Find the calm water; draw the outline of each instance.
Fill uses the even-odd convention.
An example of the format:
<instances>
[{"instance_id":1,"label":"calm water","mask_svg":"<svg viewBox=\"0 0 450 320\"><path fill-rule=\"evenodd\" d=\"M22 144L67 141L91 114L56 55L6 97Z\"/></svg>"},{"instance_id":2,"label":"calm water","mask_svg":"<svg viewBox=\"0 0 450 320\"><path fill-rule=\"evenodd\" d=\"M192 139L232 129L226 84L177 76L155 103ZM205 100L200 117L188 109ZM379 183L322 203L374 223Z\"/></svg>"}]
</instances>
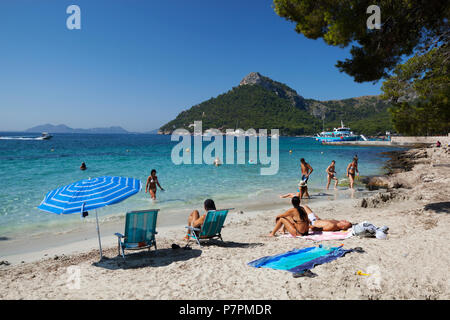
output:
<instances>
[{"instance_id":1,"label":"calm water","mask_svg":"<svg viewBox=\"0 0 450 320\"><path fill-rule=\"evenodd\" d=\"M121 203L99 210L100 216L104 219L122 214L126 211L156 207L161 208L161 212L183 212L187 214L192 208L201 208L204 198L213 198L220 207L232 207L237 201L254 202L269 201L283 192L295 192L300 177L299 160L302 156L315 168L308 184L313 194L325 189L326 177L325 169L332 159L336 160L336 170L339 178L344 178L346 167L356 153L359 158L359 167L361 175L380 174L385 158L379 153L393 149L382 148L323 146L311 138L280 137L279 141L280 147L280 166L278 174L271 176L260 176L260 165L224 165L218 168L210 165L174 165L171 160L171 151L176 142L170 142L170 136L136 134L118 135L54 134L53 139L44 141L0 139L0 236L64 229L81 219L78 214L60 216L40 211L37 207L47 192L55 188L83 179L106 175L128 176L140 179L145 189L146 179L151 169L155 168L161 185L167 191L157 193L158 202L153 204L144 190ZM0 136L31 136L23 133L0 133ZM84 171L78 170L82 161L87 163L88 170Z\"/></svg>"}]
</instances>

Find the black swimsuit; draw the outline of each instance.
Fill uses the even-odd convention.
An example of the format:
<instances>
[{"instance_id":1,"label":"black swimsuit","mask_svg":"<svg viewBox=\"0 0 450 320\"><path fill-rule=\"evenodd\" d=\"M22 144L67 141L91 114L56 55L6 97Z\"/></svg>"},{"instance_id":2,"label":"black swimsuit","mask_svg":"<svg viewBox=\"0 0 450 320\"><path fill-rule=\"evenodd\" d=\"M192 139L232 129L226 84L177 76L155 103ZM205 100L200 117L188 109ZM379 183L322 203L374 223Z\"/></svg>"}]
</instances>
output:
<instances>
[{"instance_id":1,"label":"black swimsuit","mask_svg":"<svg viewBox=\"0 0 450 320\"><path fill-rule=\"evenodd\" d=\"M297 229L297 227L296 227L298 222L302 222L300 221L296 221L293 217L294 224L297 234L300 234L301 236L305 236L309 234L309 230L304 233L300 233Z\"/></svg>"}]
</instances>

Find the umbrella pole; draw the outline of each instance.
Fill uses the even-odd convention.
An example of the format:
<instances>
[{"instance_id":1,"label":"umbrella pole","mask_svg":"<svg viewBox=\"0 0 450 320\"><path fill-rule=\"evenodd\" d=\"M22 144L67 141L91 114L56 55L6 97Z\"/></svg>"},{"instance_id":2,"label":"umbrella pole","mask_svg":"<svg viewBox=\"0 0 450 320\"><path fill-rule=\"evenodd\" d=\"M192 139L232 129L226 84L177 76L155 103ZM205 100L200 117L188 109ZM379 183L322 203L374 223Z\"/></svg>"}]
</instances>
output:
<instances>
[{"instance_id":1,"label":"umbrella pole","mask_svg":"<svg viewBox=\"0 0 450 320\"><path fill-rule=\"evenodd\" d=\"M96 225L97 229L98 237L100 252L100 260L102 260L102 252L101 241L99 228L98 217L97 210L95 210L96 216Z\"/></svg>"}]
</instances>

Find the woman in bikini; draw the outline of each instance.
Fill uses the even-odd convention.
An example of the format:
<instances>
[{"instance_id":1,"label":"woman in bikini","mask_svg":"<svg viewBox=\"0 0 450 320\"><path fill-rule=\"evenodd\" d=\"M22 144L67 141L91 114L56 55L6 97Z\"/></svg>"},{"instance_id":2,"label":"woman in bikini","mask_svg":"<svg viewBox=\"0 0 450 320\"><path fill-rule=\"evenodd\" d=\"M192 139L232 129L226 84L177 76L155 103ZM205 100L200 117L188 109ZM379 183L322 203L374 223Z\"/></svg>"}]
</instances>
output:
<instances>
[{"instance_id":1,"label":"woman in bikini","mask_svg":"<svg viewBox=\"0 0 450 320\"><path fill-rule=\"evenodd\" d=\"M350 183L350 188L353 189L355 176L355 171L359 177L358 165L357 162L357 158L355 157L352 162L348 165L347 170L347 176L349 177Z\"/></svg>"},{"instance_id":2,"label":"woman in bikini","mask_svg":"<svg viewBox=\"0 0 450 320\"><path fill-rule=\"evenodd\" d=\"M303 235L307 235L309 230L309 221L307 213L300 205L300 197L294 196L291 201L293 208L289 209L285 213L281 214L276 217L276 225L272 232L268 236L273 237L280 228L283 227L293 236Z\"/></svg>"},{"instance_id":3,"label":"woman in bikini","mask_svg":"<svg viewBox=\"0 0 450 320\"><path fill-rule=\"evenodd\" d=\"M336 181L335 182L334 189L337 190L338 179L336 177L335 164L335 160L332 160L332 161L330 165L326 170L327 174L327 183L326 188L328 191L330 183L332 179Z\"/></svg>"},{"instance_id":4,"label":"woman in bikini","mask_svg":"<svg viewBox=\"0 0 450 320\"><path fill-rule=\"evenodd\" d=\"M163 191L165 190L160 186L158 179L156 175L156 170L152 168L151 173L147 180L145 193L149 192L151 196L152 200L156 200L156 196L157 186Z\"/></svg>"}]
</instances>

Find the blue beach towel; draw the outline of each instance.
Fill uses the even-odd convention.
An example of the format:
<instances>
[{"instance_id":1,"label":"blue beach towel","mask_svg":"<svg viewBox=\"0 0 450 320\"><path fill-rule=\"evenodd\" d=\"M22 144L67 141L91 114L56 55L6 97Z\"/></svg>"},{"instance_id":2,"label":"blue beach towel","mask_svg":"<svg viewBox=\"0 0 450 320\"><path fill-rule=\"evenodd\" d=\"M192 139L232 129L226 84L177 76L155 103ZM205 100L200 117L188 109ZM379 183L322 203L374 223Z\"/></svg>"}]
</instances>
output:
<instances>
[{"instance_id":1,"label":"blue beach towel","mask_svg":"<svg viewBox=\"0 0 450 320\"><path fill-rule=\"evenodd\" d=\"M353 251L353 249L343 249L342 246L327 248L321 245L317 247L311 247L300 249L295 249L288 252L272 256L269 256L258 259L248 263L248 265L258 268L262 267L265 268L270 268L280 270L285 270L294 273L301 273L312 268L317 265L329 262L341 257L347 253Z\"/></svg>"}]
</instances>

